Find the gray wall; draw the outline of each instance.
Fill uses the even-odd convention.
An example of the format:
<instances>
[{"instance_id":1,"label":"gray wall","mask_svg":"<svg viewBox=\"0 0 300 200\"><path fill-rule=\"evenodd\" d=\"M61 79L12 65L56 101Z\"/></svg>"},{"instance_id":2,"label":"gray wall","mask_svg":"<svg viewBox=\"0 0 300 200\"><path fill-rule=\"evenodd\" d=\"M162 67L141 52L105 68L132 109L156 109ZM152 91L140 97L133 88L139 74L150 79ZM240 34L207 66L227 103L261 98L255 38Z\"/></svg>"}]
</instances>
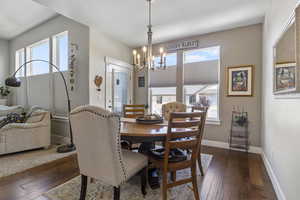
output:
<instances>
[{"instance_id":1,"label":"gray wall","mask_svg":"<svg viewBox=\"0 0 300 200\"><path fill-rule=\"evenodd\" d=\"M9 56L8 41L6 40L0 39L0 85L1 87L4 83L5 78L8 76L9 68Z\"/></svg>"},{"instance_id":2,"label":"gray wall","mask_svg":"<svg viewBox=\"0 0 300 200\"><path fill-rule=\"evenodd\" d=\"M220 65L220 115L221 125L207 125L205 132L204 139L224 142L228 142L229 132L230 134L231 114L233 106L239 106L249 112L250 128L250 141L252 146L260 146L260 129L261 117L260 113L261 105L261 76L262 54L262 24L258 24L245 27L219 32L183 39L181 40L186 40L190 39L195 40L199 40L200 47L221 46ZM226 71L225 68L229 66L247 65L251 64L255 65L254 97L227 97L227 84L225 79L226 75ZM146 103L146 95L147 89L136 88L135 94L136 98L136 103ZM158 47L167 45L179 41L172 41L162 44L158 44L154 46L154 52L157 51Z\"/></svg>"},{"instance_id":3,"label":"gray wall","mask_svg":"<svg viewBox=\"0 0 300 200\"><path fill-rule=\"evenodd\" d=\"M131 61L131 49L122 43L115 40L104 34L99 32L92 28L90 28L90 69L89 75L90 79L89 84L90 100L90 104L99 106L104 107L105 105L105 89L111 89L105 87L105 64L104 60L105 56L111 57L125 62L130 63ZM104 78L103 81L100 92L96 90L96 87L93 82L96 75L100 75Z\"/></svg>"},{"instance_id":4,"label":"gray wall","mask_svg":"<svg viewBox=\"0 0 300 200\"><path fill-rule=\"evenodd\" d=\"M67 30L69 33L69 44L74 43L78 44L79 48L78 57L78 67L76 70L76 80L75 91L71 93L72 108L89 102L89 92L88 88L89 74L89 29L88 27L63 16L58 16L20 35L9 42L10 52L10 70L12 73L15 69L15 52L19 49L27 46L36 42ZM51 108L51 100L54 104L54 111L61 113L65 113L67 108L66 105L66 98L62 80L56 72L54 75L54 84L51 83L52 75L48 74L33 76L28 78L28 105L39 105L47 108ZM13 104L24 104L24 100L19 100L24 98L24 92L16 91L13 100ZM68 77L68 72L63 73ZM55 91L52 94L51 90Z\"/></svg>"},{"instance_id":5,"label":"gray wall","mask_svg":"<svg viewBox=\"0 0 300 200\"><path fill-rule=\"evenodd\" d=\"M273 52L272 48L280 36L284 26L297 2L297 0L272 0L271 4L265 19L264 32L263 71L262 94L262 145L264 153L270 164L281 188L286 200L299 200L300 176L299 170L300 168L300 151L299 147L300 135L300 119L299 115L300 111L300 99L276 99L272 94L273 80Z\"/></svg>"}]
</instances>

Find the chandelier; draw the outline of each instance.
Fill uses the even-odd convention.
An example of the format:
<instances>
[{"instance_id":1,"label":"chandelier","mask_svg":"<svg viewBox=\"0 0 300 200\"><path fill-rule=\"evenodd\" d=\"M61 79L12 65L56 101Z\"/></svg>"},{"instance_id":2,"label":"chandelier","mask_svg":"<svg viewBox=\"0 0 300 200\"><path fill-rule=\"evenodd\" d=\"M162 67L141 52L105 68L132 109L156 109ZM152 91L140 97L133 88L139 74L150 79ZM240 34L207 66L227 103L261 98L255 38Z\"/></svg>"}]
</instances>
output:
<instances>
[{"instance_id":1,"label":"chandelier","mask_svg":"<svg viewBox=\"0 0 300 200\"><path fill-rule=\"evenodd\" d=\"M148 36L148 44L147 46L143 46L141 50L137 51L139 50L134 49L133 52L133 64L137 72L145 69L149 69L153 70L158 69L166 69L166 54L163 49L162 46L159 50L159 56L156 61L154 55L153 57L152 46L152 38L153 32L152 34L151 14L151 9L152 1L154 0L145 0L148 2L149 8L149 20L147 36ZM139 51L140 52L142 53L140 55Z\"/></svg>"}]
</instances>

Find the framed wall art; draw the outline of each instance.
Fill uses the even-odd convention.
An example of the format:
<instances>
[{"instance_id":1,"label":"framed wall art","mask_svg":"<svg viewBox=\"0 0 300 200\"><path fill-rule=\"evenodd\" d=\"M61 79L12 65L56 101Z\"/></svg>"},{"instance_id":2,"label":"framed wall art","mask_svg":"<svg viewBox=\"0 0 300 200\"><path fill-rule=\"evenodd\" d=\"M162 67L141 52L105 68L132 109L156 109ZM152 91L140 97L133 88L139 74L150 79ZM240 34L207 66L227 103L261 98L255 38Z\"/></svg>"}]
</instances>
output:
<instances>
[{"instance_id":1,"label":"framed wall art","mask_svg":"<svg viewBox=\"0 0 300 200\"><path fill-rule=\"evenodd\" d=\"M286 63L278 63L275 65L274 76L274 87L275 93L290 92L295 91L296 89L296 63L294 62L288 62Z\"/></svg>"},{"instance_id":2,"label":"framed wall art","mask_svg":"<svg viewBox=\"0 0 300 200\"><path fill-rule=\"evenodd\" d=\"M252 65L245 65L247 66L242 66L228 67L227 70L227 96L244 96L246 97L253 96L254 66Z\"/></svg>"}]
</instances>

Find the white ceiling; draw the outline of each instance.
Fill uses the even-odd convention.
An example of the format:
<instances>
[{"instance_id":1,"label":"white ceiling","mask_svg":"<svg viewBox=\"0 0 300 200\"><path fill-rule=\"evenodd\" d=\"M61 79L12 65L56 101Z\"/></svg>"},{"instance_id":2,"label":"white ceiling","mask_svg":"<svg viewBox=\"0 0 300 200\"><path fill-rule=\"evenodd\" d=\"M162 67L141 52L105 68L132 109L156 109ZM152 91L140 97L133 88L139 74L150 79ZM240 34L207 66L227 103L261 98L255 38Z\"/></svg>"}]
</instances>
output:
<instances>
[{"instance_id":1,"label":"white ceiling","mask_svg":"<svg viewBox=\"0 0 300 200\"><path fill-rule=\"evenodd\" d=\"M171 40L184 37L217 31L263 22L264 15L268 0L156 0L153 4L153 21L154 43ZM69 17L80 22L95 28L132 47L139 46L146 43L146 36L147 12L147 5L145 0L52 0L33 0L53 9L57 12Z\"/></svg>"},{"instance_id":2,"label":"white ceiling","mask_svg":"<svg viewBox=\"0 0 300 200\"><path fill-rule=\"evenodd\" d=\"M51 10L31 0L0 0L0 38L5 39L11 39L20 34L45 21L46 20L53 17L57 14Z\"/></svg>"}]
</instances>

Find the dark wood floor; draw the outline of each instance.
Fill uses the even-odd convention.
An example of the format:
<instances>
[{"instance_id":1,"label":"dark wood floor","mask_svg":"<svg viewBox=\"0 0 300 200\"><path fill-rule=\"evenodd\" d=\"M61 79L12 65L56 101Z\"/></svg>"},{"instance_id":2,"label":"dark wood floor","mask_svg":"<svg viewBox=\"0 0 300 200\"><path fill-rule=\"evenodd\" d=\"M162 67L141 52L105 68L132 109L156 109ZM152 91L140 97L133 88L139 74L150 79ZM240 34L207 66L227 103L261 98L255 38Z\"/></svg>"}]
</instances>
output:
<instances>
[{"instance_id":1,"label":"dark wood floor","mask_svg":"<svg viewBox=\"0 0 300 200\"><path fill-rule=\"evenodd\" d=\"M213 159L207 172L201 183L201 200L254 200L269 199L273 200L277 199L269 178L260 156L256 154L250 154L222 149L209 147L203 147L203 153L211 154L213 155ZM59 185L78 175L78 170L76 158L75 156L70 156L26 171L24 172L0 179L0 200L28 200L32 199L39 200L48 200L41 195L50 189Z\"/></svg>"}]
</instances>

